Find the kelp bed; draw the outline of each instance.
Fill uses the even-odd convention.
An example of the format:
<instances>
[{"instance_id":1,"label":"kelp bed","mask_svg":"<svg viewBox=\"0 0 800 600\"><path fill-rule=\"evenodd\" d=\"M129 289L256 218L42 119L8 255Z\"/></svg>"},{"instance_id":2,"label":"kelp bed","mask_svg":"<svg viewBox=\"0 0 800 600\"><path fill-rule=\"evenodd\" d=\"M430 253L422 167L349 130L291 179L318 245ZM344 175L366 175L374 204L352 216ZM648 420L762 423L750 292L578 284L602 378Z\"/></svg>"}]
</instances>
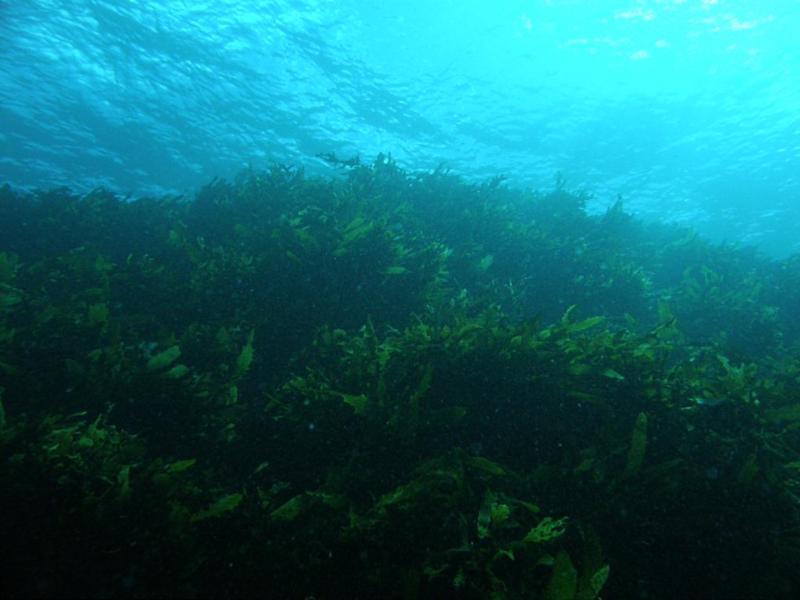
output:
<instances>
[{"instance_id":1,"label":"kelp bed","mask_svg":"<svg viewBox=\"0 0 800 600\"><path fill-rule=\"evenodd\" d=\"M549 194L508 190L499 178L476 186L442 171L409 174L382 155L371 166L351 162L339 179L319 179L292 168L245 172L234 182L215 180L189 201L181 198L126 200L101 189L79 197L64 189L28 194L0 188L0 446L2 586L10 595L66 597L466 598L576 600L599 598L796 598L800 592L800 258L772 262L746 249L709 244L686 230L637 222L618 203L602 216L587 215L584 196L557 185Z\"/></svg>"}]
</instances>

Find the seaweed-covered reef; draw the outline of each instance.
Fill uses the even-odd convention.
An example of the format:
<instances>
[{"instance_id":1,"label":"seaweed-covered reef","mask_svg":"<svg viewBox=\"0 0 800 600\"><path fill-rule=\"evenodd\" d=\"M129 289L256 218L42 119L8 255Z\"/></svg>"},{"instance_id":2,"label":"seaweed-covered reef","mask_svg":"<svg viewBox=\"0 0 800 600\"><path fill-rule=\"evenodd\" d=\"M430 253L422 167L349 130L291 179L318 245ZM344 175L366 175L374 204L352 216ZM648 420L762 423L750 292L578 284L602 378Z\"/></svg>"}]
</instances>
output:
<instances>
[{"instance_id":1,"label":"seaweed-covered reef","mask_svg":"<svg viewBox=\"0 0 800 600\"><path fill-rule=\"evenodd\" d=\"M770 261L747 249L709 244L687 230L638 222L619 204L594 217L584 211L585 197L558 185L548 194L508 190L499 178L476 186L446 172L408 173L381 155L372 165L352 163L340 179L316 179L287 166L242 173L233 183L215 179L191 200L173 197L128 201L101 189L78 197L65 189L29 194L0 187L0 497L3 588L15 596L85 597L460 598L583 600L598 598L796 598L800 590L800 260Z\"/></svg>"}]
</instances>

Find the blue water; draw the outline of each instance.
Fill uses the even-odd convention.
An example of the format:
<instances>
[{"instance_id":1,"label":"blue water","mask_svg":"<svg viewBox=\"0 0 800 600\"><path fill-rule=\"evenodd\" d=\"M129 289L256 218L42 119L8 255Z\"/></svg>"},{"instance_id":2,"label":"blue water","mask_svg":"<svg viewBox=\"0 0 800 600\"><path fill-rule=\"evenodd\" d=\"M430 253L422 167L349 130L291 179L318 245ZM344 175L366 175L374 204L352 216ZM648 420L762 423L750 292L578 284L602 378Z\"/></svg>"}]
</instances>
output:
<instances>
[{"instance_id":1,"label":"blue water","mask_svg":"<svg viewBox=\"0 0 800 600\"><path fill-rule=\"evenodd\" d=\"M79 191L102 185L135 195L169 192L189 193L216 175L231 177L245 165L265 166L275 161L304 165L309 172L328 173L318 152L370 158L388 151L407 169L431 169L442 163L467 178L482 179L505 174L508 185L548 189L560 173L570 186L592 193L591 208L601 210L621 194L628 209L645 217L684 222L717 239L757 245L775 256L800 251L800 37L800 3L795 0L551 0L254 1L197 1L26 0L0 2L0 181L23 187L69 186Z\"/></svg>"}]
</instances>

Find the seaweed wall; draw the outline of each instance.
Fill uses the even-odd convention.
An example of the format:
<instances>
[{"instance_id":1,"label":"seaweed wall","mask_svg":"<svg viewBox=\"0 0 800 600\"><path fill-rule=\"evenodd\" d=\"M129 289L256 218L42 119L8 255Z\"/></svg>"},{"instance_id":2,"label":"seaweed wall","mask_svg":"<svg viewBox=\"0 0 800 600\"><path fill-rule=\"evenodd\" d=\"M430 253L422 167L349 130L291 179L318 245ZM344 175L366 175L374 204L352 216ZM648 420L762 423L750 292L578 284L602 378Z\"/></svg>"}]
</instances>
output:
<instances>
[{"instance_id":1,"label":"seaweed wall","mask_svg":"<svg viewBox=\"0 0 800 600\"><path fill-rule=\"evenodd\" d=\"M349 164L341 179L316 179L288 167L245 172L234 182L214 180L191 200L169 197L128 201L102 189L80 197L64 189L28 194L0 188L0 540L3 587L14 596L84 597L461 598L580 600L598 598L795 598L800 591L800 339L800 260L770 261L742 248L712 245L686 230L637 222L618 204L602 216L587 216L584 197L559 184L550 193L511 191L497 179L473 186L442 170L408 174L383 155L371 165Z\"/></svg>"}]
</instances>

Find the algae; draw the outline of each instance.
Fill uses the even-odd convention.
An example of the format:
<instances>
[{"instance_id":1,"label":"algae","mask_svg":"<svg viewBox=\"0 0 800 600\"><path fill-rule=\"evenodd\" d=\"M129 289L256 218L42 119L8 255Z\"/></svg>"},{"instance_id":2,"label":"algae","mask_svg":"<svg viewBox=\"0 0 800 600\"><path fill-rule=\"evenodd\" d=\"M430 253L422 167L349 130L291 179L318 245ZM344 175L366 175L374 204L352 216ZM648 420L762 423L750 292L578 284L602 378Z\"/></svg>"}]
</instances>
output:
<instances>
[{"instance_id":1,"label":"algae","mask_svg":"<svg viewBox=\"0 0 800 600\"><path fill-rule=\"evenodd\" d=\"M634 476L640 469L645 457L647 445L647 441L648 419L645 413L641 412L637 417L631 437L625 470L625 476Z\"/></svg>"},{"instance_id":2,"label":"algae","mask_svg":"<svg viewBox=\"0 0 800 600\"><path fill-rule=\"evenodd\" d=\"M219 498L205 509L197 512L191 516L191 522L198 522L213 518L218 518L227 513L237 508L240 504L243 498L242 493L233 493Z\"/></svg>"},{"instance_id":3,"label":"algae","mask_svg":"<svg viewBox=\"0 0 800 600\"><path fill-rule=\"evenodd\" d=\"M181 351L178 345L174 345L148 359L147 366L147 370L155 371L164 369L170 365L181 356Z\"/></svg>"}]
</instances>

